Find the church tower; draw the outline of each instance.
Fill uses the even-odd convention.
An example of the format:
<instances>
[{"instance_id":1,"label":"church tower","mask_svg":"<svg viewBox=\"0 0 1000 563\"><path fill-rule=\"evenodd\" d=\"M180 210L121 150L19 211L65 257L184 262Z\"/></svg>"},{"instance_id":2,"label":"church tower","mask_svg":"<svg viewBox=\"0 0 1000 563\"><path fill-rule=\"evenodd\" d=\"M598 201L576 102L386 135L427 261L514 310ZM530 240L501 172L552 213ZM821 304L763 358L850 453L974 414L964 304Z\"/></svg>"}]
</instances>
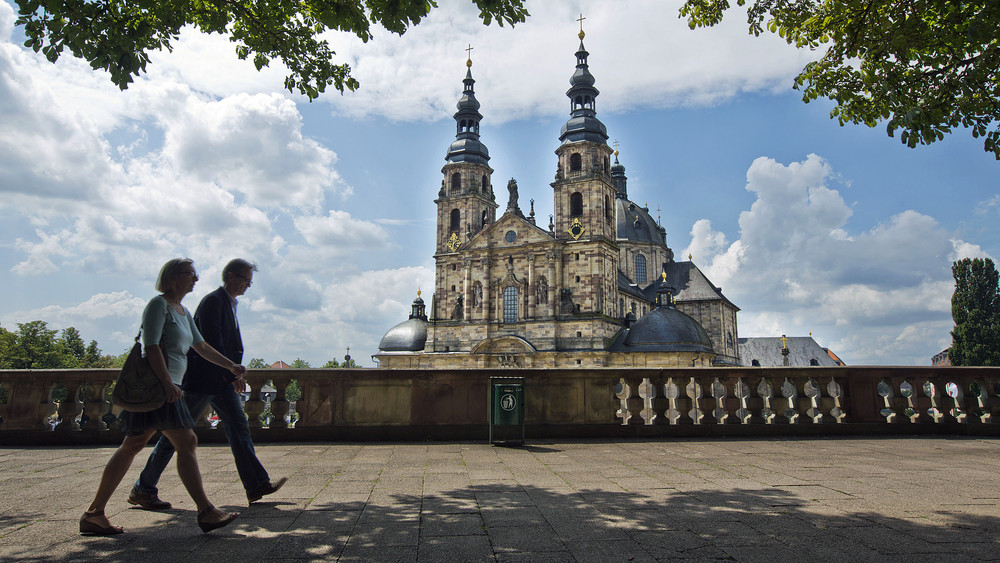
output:
<instances>
[{"instance_id":1,"label":"church tower","mask_svg":"<svg viewBox=\"0 0 1000 563\"><path fill-rule=\"evenodd\" d=\"M457 130L455 141L451 144L446 155L446 163L442 169L443 179L436 203L438 207L436 249L437 254L454 252L485 226L495 221L497 206L491 183L492 168L487 164L490 158L487 147L479 140L479 129L482 116L479 111L480 105L474 94L474 80L471 73L472 62L470 57L466 62L467 68L463 93L457 105L458 111L454 114Z\"/></svg>"},{"instance_id":2,"label":"church tower","mask_svg":"<svg viewBox=\"0 0 1000 563\"><path fill-rule=\"evenodd\" d=\"M595 77L589 72L588 55L583 43L584 34L581 23L580 45L576 55L576 69L570 80L571 87L566 93L571 103L571 117L562 128L560 136L561 145L555 151L558 156L556 179L552 184L554 192L554 232L558 238L578 240L615 239L614 201L616 190L610 175L610 157L612 150L607 144L608 137L605 126L596 116L596 98L599 92L595 86Z\"/></svg>"}]
</instances>

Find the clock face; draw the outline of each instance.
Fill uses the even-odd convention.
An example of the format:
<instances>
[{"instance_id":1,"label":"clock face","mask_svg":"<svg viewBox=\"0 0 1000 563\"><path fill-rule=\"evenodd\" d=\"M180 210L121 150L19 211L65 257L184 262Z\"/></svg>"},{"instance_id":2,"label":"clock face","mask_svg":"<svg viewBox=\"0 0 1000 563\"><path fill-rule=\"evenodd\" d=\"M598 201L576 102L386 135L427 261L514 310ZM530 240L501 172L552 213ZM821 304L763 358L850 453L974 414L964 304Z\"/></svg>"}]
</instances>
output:
<instances>
[{"instance_id":1,"label":"clock face","mask_svg":"<svg viewBox=\"0 0 1000 563\"><path fill-rule=\"evenodd\" d=\"M569 234L575 239L573 240L578 240L585 230L585 228L582 224L578 218L573 220L568 230Z\"/></svg>"},{"instance_id":2,"label":"clock face","mask_svg":"<svg viewBox=\"0 0 1000 563\"><path fill-rule=\"evenodd\" d=\"M446 245L449 250L453 252L457 250L457 249L461 244L461 242L457 234L458 233L452 233Z\"/></svg>"}]
</instances>

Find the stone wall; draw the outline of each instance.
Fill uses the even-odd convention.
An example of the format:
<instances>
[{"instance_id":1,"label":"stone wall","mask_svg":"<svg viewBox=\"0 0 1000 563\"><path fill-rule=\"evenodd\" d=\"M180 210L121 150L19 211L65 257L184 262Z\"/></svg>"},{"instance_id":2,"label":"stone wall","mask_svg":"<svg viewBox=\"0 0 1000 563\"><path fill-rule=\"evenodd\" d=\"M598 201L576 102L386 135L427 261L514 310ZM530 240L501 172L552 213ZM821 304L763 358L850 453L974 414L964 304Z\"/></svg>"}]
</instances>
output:
<instances>
[{"instance_id":1,"label":"stone wall","mask_svg":"<svg viewBox=\"0 0 1000 563\"><path fill-rule=\"evenodd\" d=\"M831 435L884 433L907 434L946 433L1000 436L1000 368L900 367L725 368L582 368L576 369L464 369L408 370L359 369L253 370L247 376L252 391L245 405L257 441L486 439L488 427L488 393L491 377L524 377L526 431L529 439L659 436ZM122 438L104 393L117 375L113 370L0 371L0 444L53 444L118 443ZM221 429L210 429L202 416L199 438L210 441L224 441ZM292 405L284 394L293 378L302 388L302 398ZM259 391L268 380L277 388L273 400L266 404ZM259 418L266 409L274 416L267 426Z\"/></svg>"}]
</instances>

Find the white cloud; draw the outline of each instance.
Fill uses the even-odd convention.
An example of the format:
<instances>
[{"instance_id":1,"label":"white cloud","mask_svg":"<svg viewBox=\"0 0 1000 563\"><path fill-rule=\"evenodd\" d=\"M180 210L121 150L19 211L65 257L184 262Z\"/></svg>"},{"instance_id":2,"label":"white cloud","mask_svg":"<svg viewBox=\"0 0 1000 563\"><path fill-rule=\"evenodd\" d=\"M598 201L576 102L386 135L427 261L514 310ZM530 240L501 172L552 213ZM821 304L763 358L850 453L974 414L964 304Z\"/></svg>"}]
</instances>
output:
<instances>
[{"instance_id":1,"label":"white cloud","mask_svg":"<svg viewBox=\"0 0 1000 563\"><path fill-rule=\"evenodd\" d=\"M941 327L949 324L951 291L950 263L955 255L981 252L978 246L955 239L932 218L908 209L865 231L851 234L847 224L852 214L837 190L828 184L839 180L827 161L811 154L803 161L785 165L768 158L757 158L747 172L747 190L756 194L757 200L739 216L740 238L731 244L704 219L694 223L692 241L682 254L695 253L695 261L717 285L725 285L727 296L741 307L740 326L741 336L803 335L812 330L821 344L830 347L849 363L885 363L888 358L906 357L913 364L927 364L931 355L939 351Z\"/></svg>"}]
</instances>

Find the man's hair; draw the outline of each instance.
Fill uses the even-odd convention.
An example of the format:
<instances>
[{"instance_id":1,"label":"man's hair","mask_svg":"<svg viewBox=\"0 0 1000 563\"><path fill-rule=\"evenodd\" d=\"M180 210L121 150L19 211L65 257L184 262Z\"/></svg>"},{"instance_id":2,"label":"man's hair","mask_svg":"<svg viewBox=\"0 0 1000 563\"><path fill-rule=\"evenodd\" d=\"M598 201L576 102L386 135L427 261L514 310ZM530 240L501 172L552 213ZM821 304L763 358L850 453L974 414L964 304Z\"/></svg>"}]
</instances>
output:
<instances>
[{"instance_id":1,"label":"man's hair","mask_svg":"<svg viewBox=\"0 0 1000 563\"><path fill-rule=\"evenodd\" d=\"M236 258L227 263L222 272L222 278L223 284L225 284L230 274L237 275L248 270L252 272L258 271L257 265L241 258Z\"/></svg>"},{"instance_id":2,"label":"man's hair","mask_svg":"<svg viewBox=\"0 0 1000 563\"><path fill-rule=\"evenodd\" d=\"M188 265L193 265L193 261L189 258L175 258L166 262L160 270L155 286L157 291L164 293L170 289L180 272L182 267Z\"/></svg>"}]
</instances>

